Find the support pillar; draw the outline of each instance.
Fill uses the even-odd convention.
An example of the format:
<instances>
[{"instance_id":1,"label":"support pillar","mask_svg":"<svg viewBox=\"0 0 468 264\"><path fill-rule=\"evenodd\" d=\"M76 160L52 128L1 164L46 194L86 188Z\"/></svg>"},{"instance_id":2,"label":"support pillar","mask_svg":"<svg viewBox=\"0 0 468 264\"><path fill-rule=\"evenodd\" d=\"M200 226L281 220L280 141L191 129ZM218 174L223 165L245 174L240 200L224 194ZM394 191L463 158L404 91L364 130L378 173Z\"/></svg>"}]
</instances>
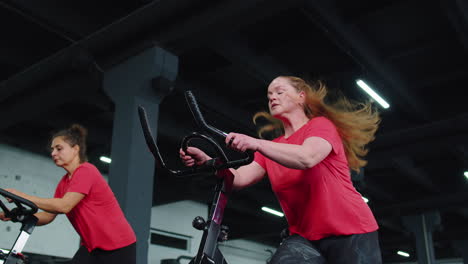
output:
<instances>
[{"instance_id":1,"label":"support pillar","mask_svg":"<svg viewBox=\"0 0 468 264\"><path fill-rule=\"evenodd\" d=\"M115 104L111 152L112 163L110 164L109 179L109 184L116 196L128 220L132 226L137 236L137 264L144 264L148 263L148 248L153 192L154 172L155 162L146 145L139 120L137 109L138 105L142 105L147 111L151 129L156 137L159 104L172 89L172 83L176 78L178 67L178 58L165 50L156 46L148 49L109 69L104 75L103 87L106 93L111 97Z\"/></svg>"},{"instance_id":2,"label":"support pillar","mask_svg":"<svg viewBox=\"0 0 468 264\"><path fill-rule=\"evenodd\" d=\"M419 264L435 264L435 258L433 242L432 235L433 230L440 224L440 216L439 212L435 211L433 212L426 212L421 214L408 216L403 216L403 222L404 226L414 234L416 240L417 258Z\"/></svg>"}]
</instances>

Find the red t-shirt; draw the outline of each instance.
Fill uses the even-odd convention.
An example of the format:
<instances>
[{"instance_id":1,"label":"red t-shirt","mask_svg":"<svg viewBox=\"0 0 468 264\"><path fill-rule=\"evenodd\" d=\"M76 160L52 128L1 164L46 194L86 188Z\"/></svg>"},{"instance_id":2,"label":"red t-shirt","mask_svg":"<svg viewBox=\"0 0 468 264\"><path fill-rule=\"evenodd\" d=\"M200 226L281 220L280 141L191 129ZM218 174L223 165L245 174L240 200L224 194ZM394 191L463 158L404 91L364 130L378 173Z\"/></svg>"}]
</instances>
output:
<instances>
[{"instance_id":1,"label":"red t-shirt","mask_svg":"<svg viewBox=\"0 0 468 264\"><path fill-rule=\"evenodd\" d=\"M54 197L61 198L68 192L75 192L85 194L85 196L67 215L69 220L81 238L81 244L85 246L89 251L98 248L105 250L113 250L124 247L136 242L136 237L132 228L126 219L111 189L103 177L95 166L87 162L80 165L74 172L71 179L66 174L58 184Z\"/></svg>"},{"instance_id":2,"label":"red t-shirt","mask_svg":"<svg viewBox=\"0 0 468 264\"><path fill-rule=\"evenodd\" d=\"M313 167L305 170L289 169L267 158L257 151L255 155L255 161L266 170L273 190L277 197L289 224L289 230L291 234L298 234L309 240L318 240L330 236L368 233L378 229L377 223L370 209L353 186L343 144L336 128L332 122L324 117L317 117L312 119L289 137L282 136L273 140L274 142L301 145L308 137L319 137L328 141L333 149L327 157Z\"/></svg>"}]
</instances>

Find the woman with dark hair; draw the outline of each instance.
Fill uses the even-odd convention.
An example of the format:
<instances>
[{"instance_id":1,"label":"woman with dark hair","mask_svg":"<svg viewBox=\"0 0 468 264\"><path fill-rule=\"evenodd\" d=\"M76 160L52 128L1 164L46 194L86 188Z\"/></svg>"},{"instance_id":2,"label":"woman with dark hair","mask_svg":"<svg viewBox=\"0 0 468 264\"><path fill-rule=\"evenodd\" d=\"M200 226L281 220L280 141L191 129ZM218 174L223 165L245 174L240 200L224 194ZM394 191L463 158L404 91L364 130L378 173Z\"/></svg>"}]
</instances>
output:
<instances>
[{"instance_id":1,"label":"woman with dark hair","mask_svg":"<svg viewBox=\"0 0 468 264\"><path fill-rule=\"evenodd\" d=\"M45 225L51 223L55 218L57 214L66 214L69 220L81 238L81 246L73 258L72 263L136 263L136 237L132 228L126 219L113 192L97 168L86 160L86 143L87 129L74 123L70 128L62 130L52 136L50 147L52 158L56 165L65 169L66 173L57 185L54 198L42 198L26 194L13 189L5 189L8 191L31 201L44 211L34 214L38 219L38 225ZM0 220L9 220L0 212Z\"/></svg>"},{"instance_id":2,"label":"woman with dark hair","mask_svg":"<svg viewBox=\"0 0 468 264\"><path fill-rule=\"evenodd\" d=\"M271 131L279 132L278 136L272 141L254 138L243 134L231 133L226 137L226 144L232 149L243 152L247 150L255 151L255 158L252 163L230 171L235 175L234 187L238 189L249 186L259 181L266 175L288 221L289 236L283 241L268 263L275 264L327 263L332 264L377 264L382 263L377 231L378 225L370 209L353 186L350 175L350 169L357 171L367 163L363 158L367 153L366 145L373 140L380 121L379 114L368 104L353 104L344 97L333 103L326 102L327 88L323 83L308 84L301 78L289 76L281 76L274 79L269 85L267 94L270 113L260 112L253 118L264 117L273 122L260 129L260 133ZM200 165L211 158L199 149L194 147L189 147L186 153L180 149L180 157L186 166Z\"/></svg>"}]
</instances>

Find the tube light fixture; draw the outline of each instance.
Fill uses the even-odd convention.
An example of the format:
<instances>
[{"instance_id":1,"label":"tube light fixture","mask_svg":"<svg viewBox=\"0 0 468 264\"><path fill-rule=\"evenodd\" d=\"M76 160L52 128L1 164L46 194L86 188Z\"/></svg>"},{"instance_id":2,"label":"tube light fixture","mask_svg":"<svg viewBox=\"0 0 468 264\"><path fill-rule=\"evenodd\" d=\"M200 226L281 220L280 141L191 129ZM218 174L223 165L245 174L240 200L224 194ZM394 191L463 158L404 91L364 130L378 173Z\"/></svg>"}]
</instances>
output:
<instances>
[{"instance_id":1,"label":"tube light fixture","mask_svg":"<svg viewBox=\"0 0 468 264\"><path fill-rule=\"evenodd\" d=\"M404 257L408 257L411 255L409 253L402 251L397 251L397 254Z\"/></svg>"},{"instance_id":2,"label":"tube light fixture","mask_svg":"<svg viewBox=\"0 0 468 264\"><path fill-rule=\"evenodd\" d=\"M109 163L110 164L112 160L111 159L111 158L105 156L101 156L100 159L101 161L105 163Z\"/></svg>"},{"instance_id":3,"label":"tube light fixture","mask_svg":"<svg viewBox=\"0 0 468 264\"><path fill-rule=\"evenodd\" d=\"M264 211L277 216L282 217L285 215L283 213L278 211L264 206L265 207L260 208Z\"/></svg>"},{"instance_id":4,"label":"tube light fixture","mask_svg":"<svg viewBox=\"0 0 468 264\"><path fill-rule=\"evenodd\" d=\"M361 79L357 79L356 82L356 84L360 87L370 96L384 108L386 109L390 107L390 105L381 97L370 87L362 80Z\"/></svg>"}]
</instances>

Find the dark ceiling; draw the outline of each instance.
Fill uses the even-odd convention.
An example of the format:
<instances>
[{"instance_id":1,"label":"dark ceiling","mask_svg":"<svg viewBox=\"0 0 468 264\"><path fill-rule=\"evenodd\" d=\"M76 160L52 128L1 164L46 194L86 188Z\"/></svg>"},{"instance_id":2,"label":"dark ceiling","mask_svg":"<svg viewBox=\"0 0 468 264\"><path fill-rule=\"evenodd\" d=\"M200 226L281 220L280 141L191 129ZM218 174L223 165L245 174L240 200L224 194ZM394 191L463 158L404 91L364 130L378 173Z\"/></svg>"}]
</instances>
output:
<instances>
[{"instance_id":1,"label":"dark ceiling","mask_svg":"<svg viewBox=\"0 0 468 264\"><path fill-rule=\"evenodd\" d=\"M416 245L414 237L402 224L402 216L438 210L442 224L434 232L434 246L436 259L461 257L461 252L456 250L455 241L468 239L468 181L462 174L468 168L468 115L464 90L468 81L468 2L463 0L357 0L353 1L337 0L215 0L108 1L2 0L0 4L1 31L3 36L0 45L0 138L2 142L47 155L47 140L51 132L75 122L84 124L90 130L89 147L90 160L104 172L108 171L107 165L100 162L97 157L110 154L114 104L103 90L101 80L103 72L127 58L156 44L179 58L179 68L174 91L161 102L158 138L161 149L172 167L181 165L177 158L178 145L183 136L196 129L184 101L183 90L194 90L209 123L226 131L236 131L254 135L256 129L251 120L254 113L266 109L266 86L275 76L290 74L307 78L325 80L333 94L342 93L352 99L361 101L369 99L355 84L356 78L363 78L391 104L389 109L381 108L382 124L372 145L363 179L355 179L356 188L367 198L379 222L382 251L385 263L405 260L395 253L401 249L409 252L415 261ZM258 209L264 205L279 207L266 181L233 194L224 220L231 230L231 238L245 238L276 246L285 221L263 213ZM154 205L185 199L209 202L213 182L206 179L182 180L155 173Z\"/></svg>"}]
</instances>

